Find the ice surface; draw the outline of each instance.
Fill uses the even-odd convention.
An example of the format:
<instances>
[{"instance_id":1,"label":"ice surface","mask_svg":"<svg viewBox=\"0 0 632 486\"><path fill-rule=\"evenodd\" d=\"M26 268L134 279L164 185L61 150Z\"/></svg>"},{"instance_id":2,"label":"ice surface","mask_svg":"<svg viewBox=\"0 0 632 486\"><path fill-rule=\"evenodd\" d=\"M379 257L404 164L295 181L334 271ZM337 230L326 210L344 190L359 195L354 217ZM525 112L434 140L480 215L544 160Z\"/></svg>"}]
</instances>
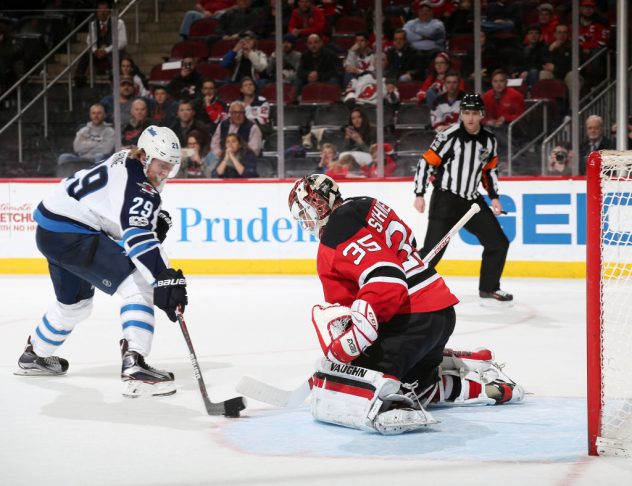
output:
<instances>
[{"instance_id":1,"label":"ice surface","mask_svg":"<svg viewBox=\"0 0 632 486\"><path fill-rule=\"evenodd\" d=\"M506 366L506 373L532 393L522 405L432 411L442 423L419 433L388 437L313 422L306 405L295 410L278 410L251 400L242 418L208 417L205 413L180 329L159 313L150 365L175 372L179 392L170 398L129 400L121 396L118 317L119 299L97 294L92 318L78 325L58 354L70 360L69 374L60 378L22 377L12 375L26 340L54 297L46 277L2 276L3 310L0 320L0 485L61 485L346 484L465 484L593 485L632 484L632 461L618 458L590 458L586 457L585 394L585 301L583 280L505 279L502 287L516 295L516 304L510 308L484 308L479 305L475 278L449 278L447 282L462 301L457 308L457 328L449 345L458 348L489 347ZM190 304L185 317L212 400L232 397L235 383L244 374L290 390L307 378L320 351L308 318L311 305L323 300L317 277L189 277Z\"/></svg>"}]
</instances>

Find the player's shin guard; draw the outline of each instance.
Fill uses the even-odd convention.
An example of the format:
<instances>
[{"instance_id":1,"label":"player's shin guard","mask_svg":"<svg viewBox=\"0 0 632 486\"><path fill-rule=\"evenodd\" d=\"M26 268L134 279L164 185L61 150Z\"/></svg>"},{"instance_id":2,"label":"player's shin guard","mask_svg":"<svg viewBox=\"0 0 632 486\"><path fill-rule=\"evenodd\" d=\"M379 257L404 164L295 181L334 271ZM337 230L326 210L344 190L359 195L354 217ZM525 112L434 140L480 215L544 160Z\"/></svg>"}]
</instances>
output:
<instances>
[{"instance_id":1,"label":"player's shin guard","mask_svg":"<svg viewBox=\"0 0 632 486\"><path fill-rule=\"evenodd\" d=\"M136 352L145 357L150 354L154 331L155 318L154 320L153 289L142 277L139 272L135 271L123 281L116 292L122 297L120 314L123 337L127 341L129 350Z\"/></svg>"},{"instance_id":2,"label":"player's shin guard","mask_svg":"<svg viewBox=\"0 0 632 486\"><path fill-rule=\"evenodd\" d=\"M57 301L44 315L35 330L30 341L34 353L38 356L44 358L52 356L65 341L78 323L88 318L92 310L93 302L92 297L71 305L63 304Z\"/></svg>"},{"instance_id":3,"label":"player's shin guard","mask_svg":"<svg viewBox=\"0 0 632 486\"><path fill-rule=\"evenodd\" d=\"M337 364L322 358L317 364L317 370L314 376L314 385L312 393L311 410L312 414L317 420L367 431L377 431L385 435L396 434L419 429L436 422L430 414L414 403L411 399L400 393L401 381L379 372L346 364Z\"/></svg>"},{"instance_id":4,"label":"player's shin guard","mask_svg":"<svg viewBox=\"0 0 632 486\"><path fill-rule=\"evenodd\" d=\"M467 351L456 351L445 348L443 361L440 367L440 380L425 390L417 391L422 402L428 404L449 406L494 405L512 402L521 402L524 398L524 389L502 372L502 366L494 362L492 352L486 349L482 349L471 352Z\"/></svg>"}]
</instances>

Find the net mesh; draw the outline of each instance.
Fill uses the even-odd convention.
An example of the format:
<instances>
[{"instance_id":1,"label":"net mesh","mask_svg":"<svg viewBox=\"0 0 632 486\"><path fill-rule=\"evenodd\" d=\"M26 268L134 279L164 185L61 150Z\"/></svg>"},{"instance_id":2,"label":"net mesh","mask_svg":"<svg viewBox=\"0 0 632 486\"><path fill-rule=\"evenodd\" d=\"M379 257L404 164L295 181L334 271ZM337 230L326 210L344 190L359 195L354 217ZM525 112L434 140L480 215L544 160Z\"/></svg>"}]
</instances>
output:
<instances>
[{"instance_id":1,"label":"net mesh","mask_svg":"<svg viewBox=\"0 0 632 486\"><path fill-rule=\"evenodd\" d=\"M602 198L601 223L601 324L602 350L602 397L601 438L621 444L632 443L632 152L602 152L601 182Z\"/></svg>"}]
</instances>

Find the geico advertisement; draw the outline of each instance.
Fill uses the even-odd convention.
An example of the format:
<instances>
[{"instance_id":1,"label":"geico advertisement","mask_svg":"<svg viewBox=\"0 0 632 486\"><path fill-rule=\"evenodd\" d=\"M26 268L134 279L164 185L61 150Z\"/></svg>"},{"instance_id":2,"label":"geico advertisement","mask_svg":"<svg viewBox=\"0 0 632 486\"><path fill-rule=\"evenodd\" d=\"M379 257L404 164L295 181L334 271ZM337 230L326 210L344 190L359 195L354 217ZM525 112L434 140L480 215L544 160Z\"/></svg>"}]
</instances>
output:
<instances>
[{"instance_id":1,"label":"geico advertisement","mask_svg":"<svg viewBox=\"0 0 632 486\"><path fill-rule=\"evenodd\" d=\"M185 183L170 181L163 192L163 208L169 211L174 224L164 245L170 257L182 259L302 259L315 257L317 241L292 220L287 205L288 193L292 186L291 182L259 182L237 183L203 182ZM508 260L567 261L584 261L586 232L585 215L585 181L545 181L533 179L500 181L501 202L508 214L498 218L511 243ZM54 183L2 183L0 189L0 258L39 257L34 241L33 211L44 194L52 188ZM427 222L426 215L417 213L413 207L414 196L412 181L378 182L342 181L339 186L344 197L365 195L379 198L398 212L414 231L419 241L423 239ZM471 260L480 259L481 247L472 235L463 229L450 245L444 259Z\"/></svg>"}]
</instances>

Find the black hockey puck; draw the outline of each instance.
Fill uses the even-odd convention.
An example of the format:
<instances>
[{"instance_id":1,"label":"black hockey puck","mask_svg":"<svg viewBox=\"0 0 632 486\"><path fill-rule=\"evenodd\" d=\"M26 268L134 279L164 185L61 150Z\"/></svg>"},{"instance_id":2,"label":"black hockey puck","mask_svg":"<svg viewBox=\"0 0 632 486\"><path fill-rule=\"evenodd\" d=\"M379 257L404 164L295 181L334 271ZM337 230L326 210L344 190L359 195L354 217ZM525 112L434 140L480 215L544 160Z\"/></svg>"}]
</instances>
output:
<instances>
[{"instance_id":1,"label":"black hockey puck","mask_svg":"<svg viewBox=\"0 0 632 486\"><path fill-rule=\"evenodd\" d=\"M246 409L246 402L244 397L236 397L226 401L224 405L225 410L223 415L230 418L238 418L240 415L240 411Z\"/></svg>"}]
</instances>

